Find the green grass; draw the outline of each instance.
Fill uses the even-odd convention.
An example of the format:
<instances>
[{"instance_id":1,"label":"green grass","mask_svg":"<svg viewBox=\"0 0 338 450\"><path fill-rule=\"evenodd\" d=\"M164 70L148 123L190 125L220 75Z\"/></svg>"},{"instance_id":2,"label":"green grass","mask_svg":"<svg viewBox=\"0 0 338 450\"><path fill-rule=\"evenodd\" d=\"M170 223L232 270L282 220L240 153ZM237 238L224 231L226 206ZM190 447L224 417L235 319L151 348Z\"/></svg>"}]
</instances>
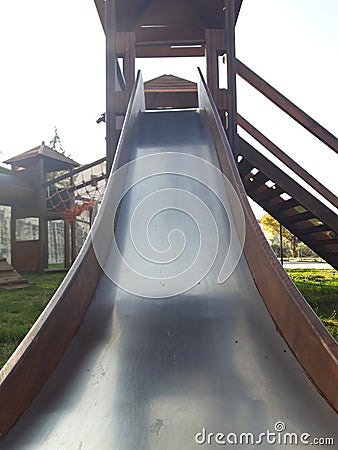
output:
<instances>
[{"instance_id":1,"label":"green grass","mask_svg":"<svg viewBox=\"0 0 338 450\"><path fill-rule=\"evenodd\" d=\"M43 309L50 299L65 275L64 273L56 273L42 276L36 275L31 275L25 276L29 283L28 287L18 290L0 291L0 366L1 368L31 327Z\"/></svg>"},{"instance_id":2,"label":"green grass","mask_svg":"<svg viewBox=\"0 0 338 450\"><path fill-rule=\"evenodd\" d=\"M28 331L50 299L65 275L64 273L54 273L42 276L34 275L27 276L29 283L28 287L21 290L5 291L0 291L0 366L1 368ZM313 269L293 269L287 271L299 289L328 329L338 342L338 319L335 314L338 309L338 276L337 272L333 270Z\"/></svg>"},{"instance_id":3,"label":"green grass","mask_svg":"<svg viewBox=\"0 0 338 450\"><path fill-rule=\"evenodd\" d=\"M55 263L53 264L49 264L48 268L51 269L64 269L64 264L62 263Z\"/></svg>"},{"instance_id":4,"label":"green grass","mask_svg":"<svg viewBox=\"0 0 338 450\"><path fill-rule=\"evenodd\" d=\"M336 315L338 308L338 273L333 269L291 269L293 270L286 270L300 291L336 340L338 341L338 319Z\"/></svg>"}]
</instances>

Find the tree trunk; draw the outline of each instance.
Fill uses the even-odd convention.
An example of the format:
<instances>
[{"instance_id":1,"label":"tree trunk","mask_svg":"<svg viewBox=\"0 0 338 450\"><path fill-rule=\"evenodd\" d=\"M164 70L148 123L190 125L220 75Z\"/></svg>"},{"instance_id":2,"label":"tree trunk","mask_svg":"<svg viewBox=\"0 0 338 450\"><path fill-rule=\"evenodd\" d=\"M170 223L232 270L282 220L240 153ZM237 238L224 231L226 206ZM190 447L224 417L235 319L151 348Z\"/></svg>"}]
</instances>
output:
<instances>
[{"instance_id":1,"label":"tree trunk","mask_svg":"<svg viewBox=\"0 0 338 450\"><path fill-rule=\"evenodd\" d=\"M297 253L296 249L297 245L297 238L293 235L291 235L290 240L290 245L291 257L295 258L297 257Z\"/></svg>"}]
</instances>

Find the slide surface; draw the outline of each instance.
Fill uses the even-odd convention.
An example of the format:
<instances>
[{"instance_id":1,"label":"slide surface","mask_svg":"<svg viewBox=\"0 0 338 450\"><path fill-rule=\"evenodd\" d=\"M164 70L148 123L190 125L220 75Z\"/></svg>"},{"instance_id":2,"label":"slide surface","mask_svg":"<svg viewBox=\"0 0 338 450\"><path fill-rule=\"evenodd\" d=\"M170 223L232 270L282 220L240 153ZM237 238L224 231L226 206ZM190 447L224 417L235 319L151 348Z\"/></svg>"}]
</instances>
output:
<instances>
[{"instance_id":1,"label":"slide surface","mask_svg":"<svg viewBox=\"0 0 338 450\"><path fill-rule=\"evenodd\" d=\"M232 218L215 191L219 188L211 179L208 186L199 180L209 180L214 169L204 161L219 166L210 129L203 110L141 112L133 131L130 164L126 173L126 184L131 187L121 201L116 227L116 239L121 255L110 245L111 213L101 222L102 234L92 238L98 253L103 240L107 248L108 259L93 299L78 331L58 365L30 406L0 443L0 449L117 449L124 450L217 448L224 443L272 448L287 439L284 448L307 448L314 438L332 437L337 444L337 415L318 392L279 333L256 287L244 254L239 254L237 265L220 280L231 239L241 240L231 227ZM141 277L137 284L125 285L130 266ZM116 203L113 192L108 193L104 208ZM157 175L146 176L149 165ZM334 448L334 445L323 445L319 448ZM238 252L236 244L230 251ZM288 438L284 433L295 433Z\"/></svg>"}]
</instances>

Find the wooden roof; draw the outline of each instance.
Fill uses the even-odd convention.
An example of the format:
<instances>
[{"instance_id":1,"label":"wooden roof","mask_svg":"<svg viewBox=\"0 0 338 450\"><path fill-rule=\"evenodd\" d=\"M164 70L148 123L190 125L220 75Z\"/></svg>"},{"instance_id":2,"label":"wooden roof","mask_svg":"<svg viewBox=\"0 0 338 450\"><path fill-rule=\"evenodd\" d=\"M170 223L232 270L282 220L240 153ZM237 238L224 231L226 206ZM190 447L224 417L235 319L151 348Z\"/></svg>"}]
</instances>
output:
<instances>
[{"instance_id":1,"label":"wooden roof","mask_svg":"<svg viewBox=\"0 0 338 450\"><path fill-rule=\"evenodd\" d=\"M115 0L116 16L116 27L118 32L135 32L137 52L137 57L186 56L204 56L205 28L224 28L224 0L119 0ZM104 27L105 0L94 0L103 26ZM235 0L237 18L242 2L242 0ZM172 46L183 46L193 45L197 47L183 48L172 48Z\"/></svg>"},{"instance_id":2,"label":"wooden roof","mask_svg":"<svg viewBox=\"0 0 338 450\"><path fill-rule=\"evenodd\" d=\"M144 83L144 89L145 93L150 92L197 92L197 84L188 80L175 76L168 74L170 75L163 75L150 80Z\"/></svg>"},{"instance_id":3,"label":"wooden roof","mask_svg":"<svg viewBox=\"0 0 338 450\"><path fill-rule=\"evenodd\" d=\"M196 108L198 104L197 89L197 84L191 81L171 75L163 75L144 83L145 99L147 109L170 108Z\"/></svg>"},{"instance_id":4,"label":"wooden roof","mask_svg":"<svg viewBox=\"0 0 338 450\"><path fill-rule=\"evenodd\" d=\"M4 161L4 163L22 167L27 167L31 165L34 160L38 157L42 157L45 161L45 166L46 170L51 171L69 169L76 166L79 166L79 164L73 160L47 146L43 143L39 146L34 148L20 154L8 160Z\"/></svg>"}]
</instances>

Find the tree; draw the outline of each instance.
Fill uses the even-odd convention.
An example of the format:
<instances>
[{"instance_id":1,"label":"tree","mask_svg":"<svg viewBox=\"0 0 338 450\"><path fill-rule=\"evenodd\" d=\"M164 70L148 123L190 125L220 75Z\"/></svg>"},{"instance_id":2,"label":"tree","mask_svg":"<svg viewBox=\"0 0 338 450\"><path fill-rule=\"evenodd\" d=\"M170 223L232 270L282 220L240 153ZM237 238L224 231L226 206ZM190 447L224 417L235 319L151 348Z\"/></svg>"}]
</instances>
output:
<instances>
[{"instance_id":1,"label":"tree","mask_svg":"<svg viewBox=\"0 0 338 450\"><path fill-rule=\"evenodd\" d=\"M272 243L278 239L280 234L280 223L274 218L270 214L266 214L261 218L260 223L263 231L267 236L267 237ZM296 258L297 256L297 249L298 239L289 231L286 228L282 227L282 236L283 240L286 240L289 245L291 257Z\"/></svg>"},{"instance_id":2,"label":"tree","mask_svg":"<svg viewBox=\"0 0 338 450\"><path fill-rule=\"evenodd\" d=\"M52 140L50 142L50 148L64 155L65 155L65 151L62 146L61 140L58 134L57 128L55 125L54 130L54 136Z\"/></svg>"},{"instance_id":3,"label":"tree","mask_svg":"<svg viewBox=\"0 0 338 450\"><path fill-rule=\"evenodd\" d=\"M300 259L305 258L310 258L315 260L318 258L320 258L316 253L302 242L300 242L297 247L297 249Z\"/></svg>"},{"instance_id":4,"label":"tree","mask_svg":"<svg viewBox=\"0 0 338 450\"><path fill-rule=\"evenodd\" d=\"M59 153L65 156L70 157L70 155L65 155L65 151L63 148L62 144L61 139L58 133L57 127L55 125L54 130L54 136L50 142L49 144L50 148ZM63 170L59 170L57 171L49 172L47 176L47 181L50 181L62 175L64 175L68 174L68 171ZM69 178L65 178L65 179L58 182L57 185L60 188L66 188L70 186L70 182Z\"/></svg>"}]
</instances>

